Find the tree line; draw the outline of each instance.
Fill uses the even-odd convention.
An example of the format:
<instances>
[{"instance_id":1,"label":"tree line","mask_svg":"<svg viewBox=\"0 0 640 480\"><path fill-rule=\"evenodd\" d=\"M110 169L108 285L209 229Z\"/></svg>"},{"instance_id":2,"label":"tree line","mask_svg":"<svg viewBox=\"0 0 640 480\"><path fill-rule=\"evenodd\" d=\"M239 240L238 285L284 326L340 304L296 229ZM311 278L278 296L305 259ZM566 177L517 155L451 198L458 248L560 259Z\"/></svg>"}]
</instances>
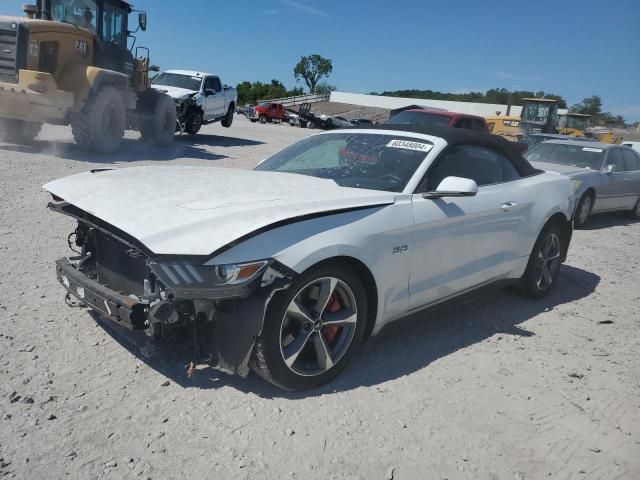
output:
<instances>
[{"instance_id":1,"label":"tree line","mask_svg":"<svg viewBox=\"0 0 640 480\"><path fill-rule=\"evenodd\" d=\"M558 100L559 108L567 108L567 104L564 98L560 95L547 93L543 91L534 92L532 91L510 91L504 88L494 88L483 92L448 93L429 90L419 90L415 89L405 90L385 91L381 93L372 92L373 95L413 98L420 99L440 100L482 103L522 105L522 98L549 98Z\"/></svg>"}]
</instances>

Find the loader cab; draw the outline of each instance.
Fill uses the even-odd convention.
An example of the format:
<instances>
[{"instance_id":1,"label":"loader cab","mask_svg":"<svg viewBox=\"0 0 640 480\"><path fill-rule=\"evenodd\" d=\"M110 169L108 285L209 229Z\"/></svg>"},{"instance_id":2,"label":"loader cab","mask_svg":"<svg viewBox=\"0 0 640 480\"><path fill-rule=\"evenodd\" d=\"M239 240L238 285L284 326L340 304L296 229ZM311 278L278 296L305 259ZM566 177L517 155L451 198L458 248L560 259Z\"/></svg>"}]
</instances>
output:
<instances>
[{"instance_id":1,"label":"loader cab","mask_svg":"<svg viewBox=\"0 0 640 480\"><path fill-rule=\"evenodd\" d=\"M530 98L524 98L521 114L521 128L524 134L539 133L557 133L558 111L558 107L557 100L552 99Z\"/></svg>"},{"instance_id":2,"label":"loader cab","mask_svg":"<svg viewBox=\"0 0 640 480\"><path fill-rule=\"evenodd\" d=\"M128 40L130 36L128 21L133 9L128 3L121 0L38 0L36 18L75 25L88 30L93 35L95 43L93 65L98 67L123 73L132 78L135 71L135 64L134 57L128 47ZM139 17L139 29L146 30L146 15L141 13Z\"/></svg>"},{"instance_id":3,"label":"loader cab","mask_svg":"<svg viewBox=\"0 0 640 480\"><path fill-rule=\"evenodd\" d=\"M584 136L589 124L590 115L586 114L572 113L568 113L560 116L558 125L559 127L559 133L574 136Z\"/></svg>"}]
</instances>

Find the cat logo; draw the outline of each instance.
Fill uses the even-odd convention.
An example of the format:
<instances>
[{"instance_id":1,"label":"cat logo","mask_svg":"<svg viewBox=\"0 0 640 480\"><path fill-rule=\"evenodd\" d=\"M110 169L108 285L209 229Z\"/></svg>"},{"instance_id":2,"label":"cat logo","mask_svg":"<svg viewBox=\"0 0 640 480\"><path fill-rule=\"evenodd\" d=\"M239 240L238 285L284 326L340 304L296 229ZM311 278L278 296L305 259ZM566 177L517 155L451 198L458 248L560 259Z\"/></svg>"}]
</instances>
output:
<instances>
[{"instance_id":1,"label":"cat logo","mask_svg":"<svg viewBox=\"0 0 640 480\"><path fill-rule=\"evenodd\" d=\"M82 40L75 40L74 45L75 54L85 57L88 55L88 44L86 41Z\"/></svg>"}]
</instances>

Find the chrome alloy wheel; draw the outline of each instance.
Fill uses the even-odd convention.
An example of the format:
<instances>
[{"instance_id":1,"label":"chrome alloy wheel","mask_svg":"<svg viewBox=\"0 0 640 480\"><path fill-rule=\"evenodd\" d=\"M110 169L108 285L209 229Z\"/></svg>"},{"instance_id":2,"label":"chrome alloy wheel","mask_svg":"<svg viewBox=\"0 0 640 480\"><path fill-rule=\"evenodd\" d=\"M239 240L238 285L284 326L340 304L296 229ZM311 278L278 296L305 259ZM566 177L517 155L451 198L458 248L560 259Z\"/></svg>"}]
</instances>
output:
<instances>
[{"instance_id":1,"label":"chrome alloy wheel","mask_svg":"<svg viewBox=\"0 0 640 480\"><path fill-rule=\"evenodd\" d=\"M560 267L561 261L561 243L557 233L549 233L545 238L539 251L536 260L535 275L537 287L541 290L546 290L550 288Z\"/></svg>"},{"instance_id":2,"label":"chrome alloy wheel","mask_svg":"<svg viewBox=\"0 0 640 480\"><path fill-rule=\"evenodd\" d=\"M287 367L296 374L304 376L316 376L325 373L340 361L351 345L356 329L358 316L355 295L349 286L341 280L333 277L323 277L315 280L300 289L288 306L281 323L280 332L280 352Z\"/></svg>"}]
</instances>

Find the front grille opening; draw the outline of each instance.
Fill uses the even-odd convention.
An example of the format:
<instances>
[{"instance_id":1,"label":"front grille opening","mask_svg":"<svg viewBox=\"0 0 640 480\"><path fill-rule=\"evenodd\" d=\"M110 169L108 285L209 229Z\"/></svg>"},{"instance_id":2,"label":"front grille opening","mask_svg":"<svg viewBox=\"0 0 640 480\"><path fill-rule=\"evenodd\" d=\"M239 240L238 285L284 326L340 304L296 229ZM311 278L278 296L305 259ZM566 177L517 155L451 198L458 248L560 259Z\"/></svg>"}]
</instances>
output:
<instances>
[{"instance_id":1,"label":"front grille opening","mask_svg":"<svg viewBox=\"0 0 640 480\"><path fill-rule=\"evenodd\" d=\"M134 295L140 298L144 295L144 280L148 278L148 271L146 257L139 252L104 234L98 233L96 237L96 266L97 282L125 296Z\"/></svg>"}]
</instances>

